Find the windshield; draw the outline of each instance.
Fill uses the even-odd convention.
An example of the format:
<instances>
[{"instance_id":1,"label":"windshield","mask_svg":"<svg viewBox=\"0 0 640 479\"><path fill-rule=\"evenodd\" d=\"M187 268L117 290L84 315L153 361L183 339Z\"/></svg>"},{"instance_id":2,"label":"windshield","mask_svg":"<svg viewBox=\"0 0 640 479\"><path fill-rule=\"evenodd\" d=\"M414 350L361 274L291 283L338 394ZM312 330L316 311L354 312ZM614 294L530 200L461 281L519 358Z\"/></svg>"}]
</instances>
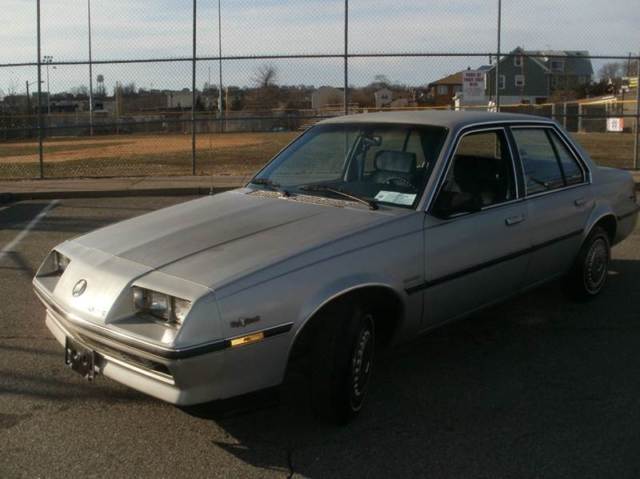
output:
<instances>
[{"instance_id":1,"label":"windshield","mask_svg":"<svg viewBox=\"0 0 640 479\"><path fill-rule=\"evenodd\" d=\"M338 196L349 201L348 195L373 202L409 208L415 207L445 140L447 129L440 127L357 123L359 124L320 125L311 129L278 155L251 181L257 186L277 188L288 193L300 193L327 196Z\"/></svg>"}]
</instances>

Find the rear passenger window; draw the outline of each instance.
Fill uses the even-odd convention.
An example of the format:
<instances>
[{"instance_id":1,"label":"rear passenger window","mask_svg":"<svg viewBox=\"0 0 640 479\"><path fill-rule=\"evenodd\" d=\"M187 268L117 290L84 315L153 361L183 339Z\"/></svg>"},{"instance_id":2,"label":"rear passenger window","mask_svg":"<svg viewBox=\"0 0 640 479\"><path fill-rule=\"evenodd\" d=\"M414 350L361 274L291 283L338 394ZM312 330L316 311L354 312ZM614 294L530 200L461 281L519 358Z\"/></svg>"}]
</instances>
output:
<instances>
[{"instance_id":1,"label":"rear passenger window","mask_svg":"<svg viewBox=\"0 0 640 479\"><path fill-rule=\"evenodd\" d=\"M567 185L573 185L582 183L585 180L583 171L575 158L568 149L566 145L560 140L555 132L549 131L553 143L559 158L566 182Z\"/></svg>"},{"instance_id":2,"label":"rear passenger window","mask_svg":"<svg viewBox=\"0 0 640 479\"><path fill-rule=\"evenodd\" d=\"M582 171L568 151L549 129L541 128L530 129L524 128L514 128L513 133L523 165L528 195L564 187L569 184L577 184L583 181ZM566 174L563 170L566 162Z\"/></svg>"}]
</instances>

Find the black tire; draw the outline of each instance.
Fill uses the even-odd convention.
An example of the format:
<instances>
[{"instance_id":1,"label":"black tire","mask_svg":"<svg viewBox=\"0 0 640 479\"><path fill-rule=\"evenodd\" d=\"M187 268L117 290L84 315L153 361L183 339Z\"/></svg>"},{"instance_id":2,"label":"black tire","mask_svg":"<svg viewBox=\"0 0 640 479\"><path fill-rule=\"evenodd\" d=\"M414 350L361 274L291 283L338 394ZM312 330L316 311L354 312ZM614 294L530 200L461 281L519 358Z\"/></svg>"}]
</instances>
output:
<instances>
[{"instance_id":1,"label":"black tire","mask_svg":"<svg viewBox=\"0 0 640 479\"><path fill-rule=\"evenodd\" d=\"M346 424L356 417L362 408L372 370L375 347L375 326L373 315L363 307L353 303L344 301L329 308L324 312L315 338L312 353L311 402L315 413L321 420L338 425Z\"/></svg>"},{"instance_id":2,"label":"black tire","mask_svg":"<svg viewBox=\"0 0 640 479\"><path fill-rule=\"evenodd\" d=\"M584 242L575 261L573 266L566 279L566 285L569 295L573 298L579 301L585 301L595 297L601 292L607 281L610 258L610 242L608 234L603 228L596 226L590 233Z\"/></svg>"}]
</instances>

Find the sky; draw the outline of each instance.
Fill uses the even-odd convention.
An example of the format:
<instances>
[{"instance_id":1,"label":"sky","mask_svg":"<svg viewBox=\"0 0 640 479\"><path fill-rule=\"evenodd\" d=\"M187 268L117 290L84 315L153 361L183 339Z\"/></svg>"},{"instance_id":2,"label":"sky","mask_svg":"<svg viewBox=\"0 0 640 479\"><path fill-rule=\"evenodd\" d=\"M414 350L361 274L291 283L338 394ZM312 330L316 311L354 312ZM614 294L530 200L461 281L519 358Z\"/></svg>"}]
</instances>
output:
<instances>
[{"instance_id":1,"label":"sky","mask_svg":"<svg viewBox=\"0 0 640 479\"><path fill-rule=\"evenodd\" d=\"M349 0L349 52L354 53L487 53L496 50L497 0ZM509 51L520 45L527 49L563 49L586 50L595 55L625 55L640 48L640 9L635 0L503 0L502 51ZM286 54L343 54L344 0L222 0L222 56ZM93 60L189 57L192 51L192 2L188 0L91 0ZM424 58L355 58L350 60L350 84L365 85L380 73L395 82L418 86L468 67L477 67L488 62L488 57L464 57ZM88 60L87 0L41 0L42 55L52 55L55 61ZM257 69L267 62L277 67L279 84L342 85L343 59L337 59L229 60L223 62L223 84L244 86L252 84ZM36 58L36 9L34 0L2 0L1 15L5 17L0 34L0 63L34 62ZM94 66L94 77L104 75L106 89L110 92L117 81L145 88L182 89L191 86L191 63L175 61L165 63ZM218 56L217 0L198 0L196 48L198 56ZM49 86L52 93L89 83L88 66L59 66L49 68ZM36 81L36 67L0 67L0 93L24 93L25 81ZM209 78L217 84L218 62L198 63L196 84L200 89ZM593 61L596 71L603 61Z\"/></svg>"}]
</instances>

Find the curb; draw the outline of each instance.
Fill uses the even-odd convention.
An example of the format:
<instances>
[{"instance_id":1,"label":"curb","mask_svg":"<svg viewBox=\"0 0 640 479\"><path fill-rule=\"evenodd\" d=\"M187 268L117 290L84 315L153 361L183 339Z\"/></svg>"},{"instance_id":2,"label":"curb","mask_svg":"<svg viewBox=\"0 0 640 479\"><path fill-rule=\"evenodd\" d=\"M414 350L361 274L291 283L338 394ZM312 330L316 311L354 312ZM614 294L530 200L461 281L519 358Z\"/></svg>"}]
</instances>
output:
<instances>
[{"instance_id":1,"label":"curb","mask_svg":"<svg viewBox=\"0 0 640 479\"><path fill-rule=\"evenodd\" d=\"M27 192L9 193L0 193L0 204L20 201L33 200L67 199L84 198L136 197L153 196L187 196L206 195L218 193L236 188L241 185L236 186L208 187L157 188L112 190L92 190L60 191Z\"/></svg>"}]
</instances>

